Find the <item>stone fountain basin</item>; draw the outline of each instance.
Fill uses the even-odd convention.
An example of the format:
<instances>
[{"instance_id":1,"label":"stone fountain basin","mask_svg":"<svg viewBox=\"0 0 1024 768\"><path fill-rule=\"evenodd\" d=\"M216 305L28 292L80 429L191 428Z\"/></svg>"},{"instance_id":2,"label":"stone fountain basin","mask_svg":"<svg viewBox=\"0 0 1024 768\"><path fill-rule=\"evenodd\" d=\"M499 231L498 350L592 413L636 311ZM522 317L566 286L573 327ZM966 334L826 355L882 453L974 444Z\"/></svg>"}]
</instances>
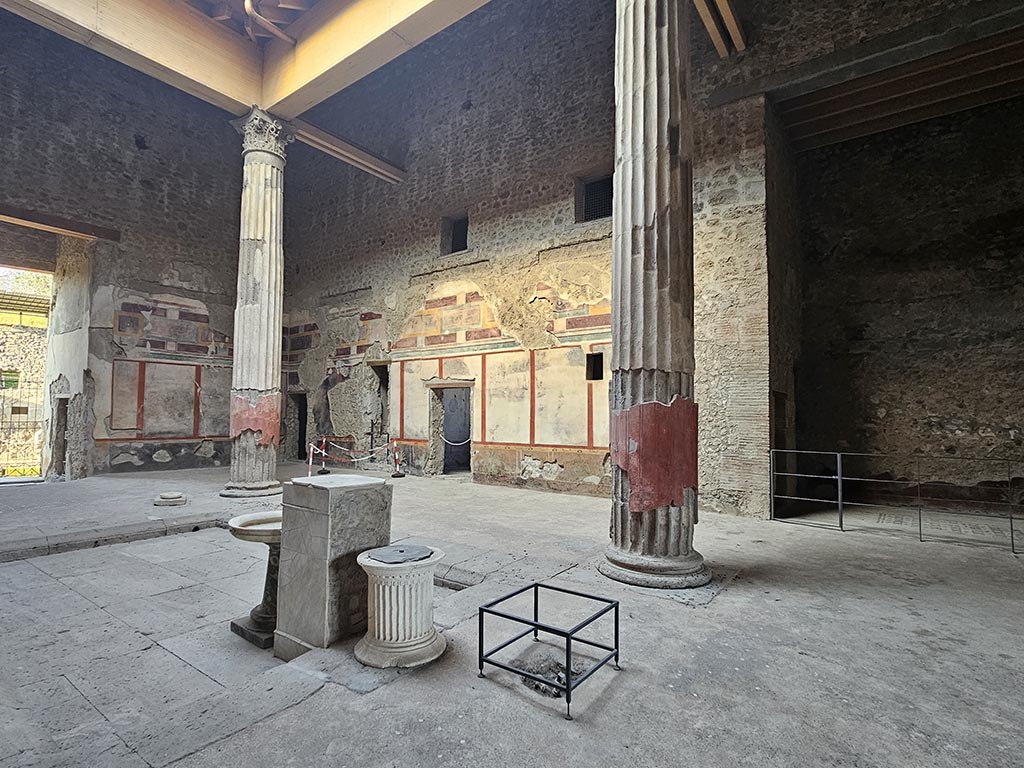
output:
<instances>
[{"instance_id":1,"label":"stone fountain basin","mask_svg":"<svg viewBox=\"0 0 1024 768\"><path fill-rule=\"evenodd\" d=\"M230 531L236 538L245 541L268 544L280 544L283 513L279 511L265 511L240 515L230 519L227 524Z\"/></svg>"}]
</instances>

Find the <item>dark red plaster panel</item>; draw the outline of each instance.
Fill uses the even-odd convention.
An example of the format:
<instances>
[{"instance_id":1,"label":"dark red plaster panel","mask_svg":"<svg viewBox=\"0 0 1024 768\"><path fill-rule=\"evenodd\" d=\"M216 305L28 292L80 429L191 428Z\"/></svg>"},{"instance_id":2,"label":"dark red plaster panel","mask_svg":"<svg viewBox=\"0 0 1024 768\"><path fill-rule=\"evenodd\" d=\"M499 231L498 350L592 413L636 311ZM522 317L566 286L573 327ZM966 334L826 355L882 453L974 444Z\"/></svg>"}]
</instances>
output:
<instances>
[{"instance_id":1,"label":"dark red plaster panel","mask_svg":"<svg viewBox=\"0 0 1024 768\"><path fill-rule=\"evenodd\" d=\"M247 429L259 434L257 445L277 445L280 441L280 419L281 397L278 392L268 392L257 396L252 403L246 395L232 394L230 416L230 436L234 439Z\"/></svg>"},{"instance_id":2,"label":"dark red plaster panel","mask_svg":"<svg viewBox=\"0 0 1024 768\"><path fill-rule=\"evenodd\" d=\"M612 411L610 425L611 461L628 474L630 489L629 508L631 513L637 514L665 505L683 506L685 488L697 488L697 405L691 401L677 396L670 405L653 402L639 404L625 411Z\"/></svg>"}]
</instances>

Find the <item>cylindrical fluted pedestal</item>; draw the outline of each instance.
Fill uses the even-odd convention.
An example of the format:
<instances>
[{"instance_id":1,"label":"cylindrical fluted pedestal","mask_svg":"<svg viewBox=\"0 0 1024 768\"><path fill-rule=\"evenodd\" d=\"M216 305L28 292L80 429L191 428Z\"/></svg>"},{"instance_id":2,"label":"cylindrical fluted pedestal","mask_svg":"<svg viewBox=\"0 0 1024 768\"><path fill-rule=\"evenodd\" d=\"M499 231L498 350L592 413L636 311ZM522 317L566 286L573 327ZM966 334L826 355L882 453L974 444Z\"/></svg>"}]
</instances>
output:
<instances>
[{"instance_id":1,"label":"cylindrical fluted pedestal","mask_svg":"<svg viewBox=\"0 0 1024 768\"><path fill-rule=\"evenodd\" d=\"M254 496L281 493L281 487L276 478L276 457L280 431L283 286L283 176L285 164L285 146L292 139L281 123L255 106L248 116L234 123L243 136L243 179L237 297L234 319L234 344L230 415L230 434L233 440L230 479L221 495L227 496Z\"/></svg>"},{"instance_id":2,"label":"cylindrical fluted pedestal","mask_svg":"<svg viewBox=\"0 0 1024 768\"><path fill-rule=\"evenodd\" d=\"M710 572L691 542L697 518L697 410L693 398L694 347L693 306L692 135L688 93L688 2L684 0L618 0L615 72L616 108L612 288L612 380L610 386L610 447L613 493L610 546L598 569L609 578L640 586L672 588L700 586L710 581Z\"/></svg>"},{"instance_id":3,"label":"cylindrical fluted pedestal","mask_svg":"<svg viewBox=\"0 0 1024 768\"><path fill-rule=\"evenodd\" d=\"M406 668L420 666L439 658L446 648L446 640L435 628L433 622L433 576L437 565L445 555L440 549L428 548L431 554L423 559L401 562L383 562L375 558L375 554L397 549L400 547L388 547L361 553L356 560L367 574L369 583L368 632L355 647L355 656L362 664L379 668L397 667Z\"/></svg>"}]
</instances>

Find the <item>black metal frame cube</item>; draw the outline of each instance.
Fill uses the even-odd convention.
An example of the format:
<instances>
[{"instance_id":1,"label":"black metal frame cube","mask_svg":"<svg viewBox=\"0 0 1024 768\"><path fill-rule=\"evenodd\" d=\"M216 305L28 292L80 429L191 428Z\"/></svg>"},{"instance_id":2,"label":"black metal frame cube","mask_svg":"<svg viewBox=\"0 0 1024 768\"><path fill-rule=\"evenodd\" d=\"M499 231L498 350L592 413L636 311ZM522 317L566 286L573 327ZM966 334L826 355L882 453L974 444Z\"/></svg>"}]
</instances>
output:
<instances>
[{"instance_id":1,"label":"black metal frame cube","mask_svg":"<svg viewBox=\"0 0 1024 768\"><path fill-rule=\"evenodd\" d=\"M614 659L613 668L619 671L619 601L540 583L533 583L489 602L479 608L478 621L478 653L479 677L484 677L484 665L489 664L562 691L566 700L566 720L572 720L571 711L572 691L603 666ZM565 639L565 684L490 658L496 653L532 633L534 640L539 640L540 631ZM571 628L562 628L540 621L539 610L539 593L541 589L569 595L605 604L605 606ZM487 614L528 626L525 630L485 652L484 647L484 618ZM609 612L614 612L614 640L611 646L577 637L576 634ZM574 642L607 651L605 655L587 671L574 679L572 673L573 647ZM494 607L531 590L533 591L533 620L495 609Z\"/></svg>"}]
</instances>

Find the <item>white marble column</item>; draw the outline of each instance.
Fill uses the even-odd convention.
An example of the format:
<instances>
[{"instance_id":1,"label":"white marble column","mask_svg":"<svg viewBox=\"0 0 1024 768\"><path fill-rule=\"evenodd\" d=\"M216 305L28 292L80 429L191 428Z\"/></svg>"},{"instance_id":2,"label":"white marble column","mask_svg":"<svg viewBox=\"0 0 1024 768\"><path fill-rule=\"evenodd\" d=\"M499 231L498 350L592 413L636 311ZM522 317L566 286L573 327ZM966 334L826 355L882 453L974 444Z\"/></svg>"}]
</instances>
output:
<instances>
[{"instance_id":1,"label":"white marble column","mask_svg":"<svg viewBox=\"0 0 1024 768\"><path fill-rule=\"evenodd\" d=\"M248 116L232 122L243 136L243 177L237 298L234 320L234 345L230 416L230 433L233 441L230 478L222 496L250 496L280 493L281 487L276 478L276 456L280 430L283 280L283 176L286 144L293 139L286 127L255 105Z\"/></svg>"},{"instance_id":2,"label":"white marble column","mask_svg":"<svg viewBox=\"0 0 1024 768\"><path fill-rule=\"evenodd\" d=\"M609 548L598 570L613 579L642 586L672 588L701 586L710 580L710 572L691 542L697 518L696 436L697 414L693 398L694 345L693 339L692 125L688 95L689 19L688 0L617 0L617 26L615 62L616 116L613 241L611 427L613 495Z\"/></svg>"}]
</instances>

